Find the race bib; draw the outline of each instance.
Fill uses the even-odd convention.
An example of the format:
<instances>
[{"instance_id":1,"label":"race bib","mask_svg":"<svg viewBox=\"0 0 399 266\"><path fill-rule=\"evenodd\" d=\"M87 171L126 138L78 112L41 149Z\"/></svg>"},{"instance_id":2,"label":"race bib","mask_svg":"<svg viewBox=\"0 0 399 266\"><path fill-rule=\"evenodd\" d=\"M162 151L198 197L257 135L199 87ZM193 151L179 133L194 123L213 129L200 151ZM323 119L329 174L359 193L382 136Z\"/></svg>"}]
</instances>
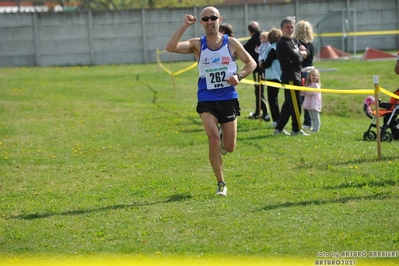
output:
<instances>
[{"instance_id":1,"label":"race bib","mask_svg":"<svg viewBox=\"0 0 399 266\"><path fill-rule=\"evenodd\" d=\"M206 74L205 78L206 78L207 89L210 90L223 88L231 86L230 84L225 81L227 78L228 72L228 68L229 67L225 66L224 67L220 67L216 68L206 69L205 74Z\"/></svg>"}]
</instances>

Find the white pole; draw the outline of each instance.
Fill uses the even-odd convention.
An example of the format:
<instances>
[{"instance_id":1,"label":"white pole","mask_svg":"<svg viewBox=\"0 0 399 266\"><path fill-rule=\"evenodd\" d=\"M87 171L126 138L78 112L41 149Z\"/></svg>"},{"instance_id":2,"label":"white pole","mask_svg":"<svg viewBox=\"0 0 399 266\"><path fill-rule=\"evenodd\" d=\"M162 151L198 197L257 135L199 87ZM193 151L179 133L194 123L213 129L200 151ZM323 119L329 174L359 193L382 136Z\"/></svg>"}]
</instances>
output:
<instances>
[{"instance_id":1,"label":"white pole","mask_svg":"<svg viewBox=\"0 0 399 266\"><path fill-rule=\"evenodd\" d=\"M378 95L379 87L378 83L379 85L378 75L374 75L373 77L374 89L375 98L376 116L376 121L377 139L377 145L378 155L378 159L381 159L381 135L380 128L379 109L379 97Z\"/></svg>"}]
</instances>

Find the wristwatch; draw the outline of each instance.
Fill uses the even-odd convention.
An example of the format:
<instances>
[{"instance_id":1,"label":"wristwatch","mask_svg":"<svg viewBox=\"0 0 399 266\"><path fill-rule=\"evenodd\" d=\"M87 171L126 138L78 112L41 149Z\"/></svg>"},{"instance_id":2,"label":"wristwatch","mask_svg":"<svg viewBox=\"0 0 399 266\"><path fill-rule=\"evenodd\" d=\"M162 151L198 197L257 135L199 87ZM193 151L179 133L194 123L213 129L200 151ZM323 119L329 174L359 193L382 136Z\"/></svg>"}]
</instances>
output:
<instances>
[{"instance_id":1,"label":"wristwatch","mask_svg":"<svg viewBox=\"0 0 399 266\"><path fill-rule=\"evenodd\" d=\"M237 76L239 81L241 81L243 78L242 74L236 73Z\"/></svg>"}]
</instances>

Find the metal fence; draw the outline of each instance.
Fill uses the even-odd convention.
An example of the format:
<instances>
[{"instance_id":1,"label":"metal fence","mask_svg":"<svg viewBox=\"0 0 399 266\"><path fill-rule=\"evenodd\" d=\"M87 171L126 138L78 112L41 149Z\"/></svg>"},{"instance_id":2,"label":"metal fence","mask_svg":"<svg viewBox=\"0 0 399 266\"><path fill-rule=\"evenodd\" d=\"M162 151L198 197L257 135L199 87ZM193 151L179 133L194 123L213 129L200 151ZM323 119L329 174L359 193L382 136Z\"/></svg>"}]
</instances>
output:
<instances>
[{"instance_id":1,"label":"metal fence","mask_svg":"<svg viewBox=\"0 0 399 266\"><path fill-rule=\"evenodd\" d=\"M182 22L185 14L189 13L199 16L202 8L194 7L192 8L149 9L91 12L26 13L0 14L0 67L35 66L103 65L108 64L139 64L156 62L156 49L163 49L171 36ZM268 30L272 27L278 27L282 18L288 15L295 15L298 20L304 19L312 23L320 32L316 41L323 45L329 45L347 50L346 52L362 51L367 47L385 50L398 50L398 34L393 32L399 30L399 0L345 0L331 1L298 0L285 3L244 4L218 7L225 22L232 24L236 38L248 36L246 27L250 21L255 20L259 22L263 30ZM203 35L203 30L197 22L193 27L189 28L182 39ZM182 61L193 60L190 56L174 54L166 56L165 60ZM327 33L342 33L331 36L321 36ZM363 32L358 37L355 32ZM374 31L369 36L367 31ZM348 38L350 31L352 35Z\"/></svg>"}]
</instances>

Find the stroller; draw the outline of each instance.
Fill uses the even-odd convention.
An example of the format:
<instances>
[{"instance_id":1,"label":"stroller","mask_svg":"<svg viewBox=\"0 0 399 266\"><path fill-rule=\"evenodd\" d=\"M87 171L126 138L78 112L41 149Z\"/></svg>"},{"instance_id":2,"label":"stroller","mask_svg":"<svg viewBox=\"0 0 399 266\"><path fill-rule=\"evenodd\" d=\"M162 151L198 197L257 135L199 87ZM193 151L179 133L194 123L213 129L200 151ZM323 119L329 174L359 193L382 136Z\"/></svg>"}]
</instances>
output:
<instances>
[{"instance_id":1,"label":"stroller","mask_svg":"<svg viewBox=\"0 0 399 266\"><path fill-rule=\"evenodd\" d=\"M379 107L381 108L377 117L376 111L371 111L371 104L375 103L373 96L368 96L364 102L364 111L367 116L372 119L372 120L367 130L363 135L363 139L366 141L372 141L376 140L377 136L376 132L371 129L376 128L376 121L379 117L383 117L384 124L379 128L381 129L380 134L381 141L385 141L390 142L394 139L397 140L399 139L399 121L397 120L397 116L399 113L399 100L393 97L392 96L389 102L383 102L379 99ZM399 88L393 93L399 96ZM392 132L387 132L389 128Z\"/></svg>"}]
</instances>

